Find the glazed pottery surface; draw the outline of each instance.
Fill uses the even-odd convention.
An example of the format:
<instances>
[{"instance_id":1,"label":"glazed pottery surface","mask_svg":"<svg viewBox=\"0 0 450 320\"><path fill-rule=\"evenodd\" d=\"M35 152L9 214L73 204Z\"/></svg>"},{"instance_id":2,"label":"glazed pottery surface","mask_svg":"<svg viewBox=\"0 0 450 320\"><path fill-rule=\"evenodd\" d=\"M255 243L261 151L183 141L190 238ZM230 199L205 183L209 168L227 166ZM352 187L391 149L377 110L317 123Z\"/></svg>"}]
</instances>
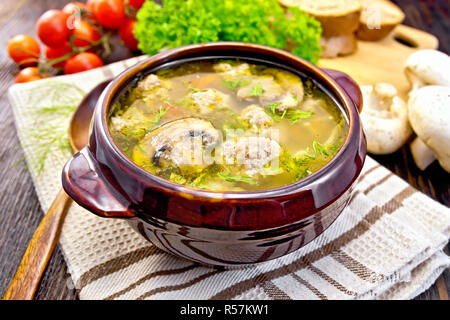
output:
<instances>
[{"instance_id":1,"label":"glazed pottery surface","mask_svg":"<svg viewBox=\"0 0 450 320\"><path fill-rule=\"evenodd\" d=\"M110 83L99 98L95 111L89 146L77 153L65 166L62 177L64 189L79 204L93 213L105 217L126 219L133 228L158 247L180 257L210 265L234 266L266 261L285 255L303 246L318 236L336 219L349 201L353 187L364 163L366 151L366 141L362 130L358 113L362 105L361 93L356 83L342 72L331 70L322 70L296 56L281 50L252 44L225 42L192 45L169 50L149 58L123 72ZM107 126L108 111L115 100L125 89L147 74L162 68L183 62L219 58L236 58L253 63L262 63L291 71L311 79L324 90L338 103L347 119L349 126L346 141L333 159L317 172L295 183L274 189L248 192L217 192L190 188L162 179L138 167L121 152L112 139Z\"/></svg>"}]
</instances>

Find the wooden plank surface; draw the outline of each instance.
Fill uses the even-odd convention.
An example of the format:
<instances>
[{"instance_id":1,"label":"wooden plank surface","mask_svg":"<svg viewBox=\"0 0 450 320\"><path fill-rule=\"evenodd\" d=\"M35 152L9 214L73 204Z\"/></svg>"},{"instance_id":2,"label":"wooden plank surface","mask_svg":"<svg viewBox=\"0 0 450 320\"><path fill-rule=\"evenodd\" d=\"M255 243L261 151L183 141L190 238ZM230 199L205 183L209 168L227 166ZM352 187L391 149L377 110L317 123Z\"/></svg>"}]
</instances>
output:
<instances>
[{"instance_id":1,"label":"wooden plank surface","mask_svg":"<svg viewBox=\"0 0 450 320\"><path fill-rule=\"evenodd\" d=\"M35 21L46 10L52 8L62 8L69 0L2 0L0 6L0 137L0 274L0 296L4 293L20 262L29 241L43 215L30 177L23 163L16 164L24 157L15 130L12 111L7 98L7 89L13 82L16 68L6 54L6 46L8 39L16 34L25 33L35 36ZM450 206L449 185L450 175L446 173L435 163L424 172L420 172L415 166L408 150L404 148L395 154L374 158L415 187L445 205ZM448 0L395 0L406 13L405 24L433 33L440 41L440 50L450 54L449 28L449 12L450 6ZM61 251L57 248L45 274L37 294L36 299L78 299L76 291L71 282ZM447 270L430 289L420 295L417 299L426 300L448 299L450 284L450 272Z\"/></svg>"},{"instance_id":2,"label":"wooden plank surface","mask_svg":"<svg viewBox=\"0 0 450 320\"><path fill-rule=\"evenodd\" d=\"M347 73L360 85L369 85L384 82L390 83L396 87L399 93L400 97L406 101L410 87L409 83L404 72L404 68L405 62L409 55L421 49L437 49L439 42L436 37L428 33L403 25L399 25L389 36L380 41L359 41L357 51L351 55L329 59L322 59L318 62L320 67L339 70ZM402 38L402 42L396 40Z\"/></svg>"}]
</instances>

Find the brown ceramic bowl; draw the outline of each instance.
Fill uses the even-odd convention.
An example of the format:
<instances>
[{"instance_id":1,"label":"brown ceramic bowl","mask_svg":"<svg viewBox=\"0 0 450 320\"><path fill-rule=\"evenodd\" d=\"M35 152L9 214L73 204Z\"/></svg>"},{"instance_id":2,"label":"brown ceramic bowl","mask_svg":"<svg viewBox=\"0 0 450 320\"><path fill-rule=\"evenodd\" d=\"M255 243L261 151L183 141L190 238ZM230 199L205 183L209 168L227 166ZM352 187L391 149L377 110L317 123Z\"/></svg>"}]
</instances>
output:
<instances>
[{"instance_id":1,"label":"brown ceramic bowl","mask_svg":"<svg viewBox=\"0 0 450 320\"><path fill-rule=\"evenodd\" d=\"M348 202L354 184L362 168L366 152L366 144L359 118L362 100L359 88L347 75L337 71L323 70L288 52L259 45L240 43L223 42L192 45L174 49L153 56L121 73L106 87L96 105L89 145L71 158L64 168L62 179L64 189L81 206L102 217L126 219L133 228L156 246L177 256L210 265L234 266L266 261L282 256L300 248L322 233L342 211ZM112 139L107 126L107 113L119 94L141 76L167 66L191 60L218 58L237 57L244 61L263 63L295 72L301 76L310 78L320 86L338 103L348 120L349 127L346 141L333 159L318 171L298 182L274 189L248 192L218 192L195 189L171 182L154 175L138 167L121 152Z\"/></svg>"}]
</instances>

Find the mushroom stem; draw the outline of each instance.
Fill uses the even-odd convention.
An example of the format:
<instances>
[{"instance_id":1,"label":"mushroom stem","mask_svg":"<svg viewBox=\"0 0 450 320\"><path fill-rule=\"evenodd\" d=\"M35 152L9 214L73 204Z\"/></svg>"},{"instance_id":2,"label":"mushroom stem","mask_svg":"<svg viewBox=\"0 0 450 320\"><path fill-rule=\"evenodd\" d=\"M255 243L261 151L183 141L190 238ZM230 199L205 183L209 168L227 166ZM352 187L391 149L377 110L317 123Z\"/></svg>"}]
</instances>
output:
<instances>
[{"instance_id":1,"label":"mushroom stem","mask_svg":"<svg viewBox=\"0 0 450 320\"><path fill-rule=\"evenodd\" d=\"M421 139L417 137L410 145L411 152L414 160L416 164L419 169L424 170L432 163L436 160L435 154L434 153Z\"/></svg>"}]
</instances>

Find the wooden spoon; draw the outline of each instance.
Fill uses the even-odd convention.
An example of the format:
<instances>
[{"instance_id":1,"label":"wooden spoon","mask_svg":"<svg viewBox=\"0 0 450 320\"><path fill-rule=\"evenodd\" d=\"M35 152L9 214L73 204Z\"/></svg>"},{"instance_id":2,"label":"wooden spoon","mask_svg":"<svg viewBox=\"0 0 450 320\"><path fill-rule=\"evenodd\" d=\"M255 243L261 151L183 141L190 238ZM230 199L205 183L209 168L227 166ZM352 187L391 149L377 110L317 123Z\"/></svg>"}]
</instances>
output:
<instances>
[{"instance_id":1,"label":"wooden spoon","mask_svg":"<svg viewBox=\"0 0 450 320\"><path fill-rule=\"evenodd\" d=\"M30 300L34 298L36 292L44 272L56 246L66 213L71 203L71 199L61 187L61 189L36 230L29 244L18 269L7 290L1 300ZM88 141L90 123L95 106L99 96L109 81L105 81L96 86L82 101L72 116L69 127L69 139L73 152L76 153L87 145Z\"/></svg>"}]
</instances>

